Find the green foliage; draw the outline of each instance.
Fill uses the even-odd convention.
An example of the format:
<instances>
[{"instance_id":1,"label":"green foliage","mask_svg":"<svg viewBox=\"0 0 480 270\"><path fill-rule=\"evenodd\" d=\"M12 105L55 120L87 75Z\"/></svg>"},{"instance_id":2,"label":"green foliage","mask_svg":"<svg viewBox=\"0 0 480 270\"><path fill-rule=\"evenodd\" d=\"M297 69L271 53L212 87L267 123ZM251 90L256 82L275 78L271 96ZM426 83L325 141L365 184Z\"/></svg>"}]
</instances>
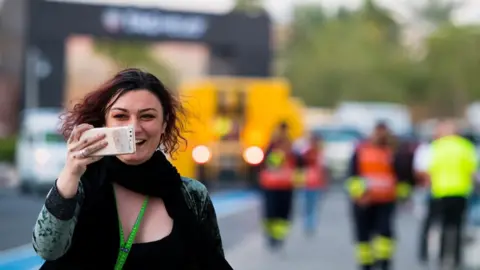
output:
<instances>
[{"instance_id":1,"label":"green foliage","mask_svg":"<svg viewBox=\"0 0 480 270\"><path fill-rule=\"evenodd\" d=\"M109 57L121 68L132 67L136 67L145 69L159 77L166 85L172 87L176 84L175 78L173 73L166 64L158 62L150 53L150 44L145 42L129 41L123 41L103 39L103 40L95 40L95 47L96 51Z\"/></svg>"},{"instance_id":2,"label":"green foliage","mask_svg":"<svg viewBox=\"0 0 480 270\"><path fill-rule=\"evenodd\" d=\"M465 26L461 27L450 25L445 25L430 36L427 42L429 50L423 64L428 68L430 76L428 94L429 100L433 101L438 105L448 111L449 115L462 113L465 105L471 100L480 98L480 80L478 75L478 71L480 67L480 28L477 26Z\"/></svg>"},{"instance_id":3,"label":"green foliage","mask_svg":"<svg viewBox=\"0 0 480 270\"><path fill-rule=\"evenodd\" d=\"M287 59L285 74L292 82L296 94L304 99L311 105L332 105L342 99L402 101L404 93L401 80L396 74L402 77L408 67L408 61L403 48L392 42L392 35L394 26L384 27L386 22L394 22L383 16L378 16L379 10L373 9L361 12L347 14L344 10L338 17L327 17L320 7L309 6L308 8L298 8L295 13L295 21L292 27L295 33L284 54ZM392 90L387 92L386 88ZM301 28L305 32L300 32Z\"/></svg>"},{"instance_id":4,"label":"green foliage","mask_svg":"<svg viewBox=\"0 0 480 270\"><path fill-rule=\"evenodd\" d=\"M373 0L366 0L361 9L353 11L342 9L333 15L329 15L318 5L298 6L295 10L291 37L283 52L279 53L285 66L281 74L289 78L293 86L294 94L302 98L311 106L334 106L337 102L347 99L352 100L385 101L400 102L412 105L428 106L432 114L449 116L462 114L464 105L474 99L480 99L480 78L477 74L480 69L480 26L455 26L449 22L450 15L457 6L458 2L454 4L445 0L441 2L429 2L419 13L424 21L435 23L435 29L425 40L425 56L421 58L417 57L401 41L402 26L396 23L392 16L385 10L376 5Z\"/></svg>"},{"instance_id":5,"label":"green foliage","mask_svg":"<svg viewBox=\"0 0 480 270\"><path fill-rule=\"evenodd\" d=\"M236 10L244 12L252 12L263 11L264 9L263 10L262 0L236 0L235 3L234 10Z\"/></svg>"},{"instance_id":6,"label":"green foliage","mask_svg":"<svg viewBox=\"0 0 480 270\"><path fill-rule=\"evenodd\" d=\"M5 138L0 138L0 162L6 162L13 163L15 158L16 138L17 137L9 137Z\"/></svg>"},{"instance_id":7,"label":"green foliage","mask_svg":"<svg viewBox=\"0 0 480 270\"><path fill-rule=\"evenodd\" d=\"M451 18L454 11L461 7L464 1L465 0L427 0L425 4L419 7L414 7L413 12L421 19L434 26L438 26L446 23L450 23Z\"/></svg>"}]
</instances>

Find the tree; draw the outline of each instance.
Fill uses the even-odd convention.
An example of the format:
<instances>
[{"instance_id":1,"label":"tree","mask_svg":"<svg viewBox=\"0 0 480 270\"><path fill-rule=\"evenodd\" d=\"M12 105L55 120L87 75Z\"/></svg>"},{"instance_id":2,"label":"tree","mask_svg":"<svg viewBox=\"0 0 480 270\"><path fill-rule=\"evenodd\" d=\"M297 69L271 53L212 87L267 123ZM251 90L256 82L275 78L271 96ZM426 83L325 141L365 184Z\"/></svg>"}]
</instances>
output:
<instances>
[{"instance_id":1,"label":"tree","mask_svg":"<svg viewBox=\"0 0 480 270\"><path fill-rule=\"evenodd\" d=\"M402 46L396 40L398 27L385 11L375 6L373 2L367 2L362 10L349 13L349 16L326 16L321 7L297 8L292 27L294 32L285 52L286 66L284 75L290 79L295 94L303 98L310 105L332 106L343 99L389 101L405 101L410 77L411 62Z\"/></svg>"},{"instance_id":2,"label":"tree","mask_svg":"<svg viewBox=\"0 0 480 270\"><path fill-rule=\"evenodd\" d=\"M427 108L431 116L450 116L461 115L463 110L463 105L471 95L469 90L471 82L466 83L465 73L459 71L464 69L465 64L469 65L463 59L475 60L476 56L471 54L472 50L469 45L473 40L472 31L454 26L451 20L452 14L464 4L465 0L428 0L423 6L413 6L412 10L417 19L416 26L420 21L426 24L427 35L424 41L426 56L415 65L410 86L410 94L417 98L416 104L422 104ZM459 56L458 53L471 56Z\"/></svg>"},{"instance_id":3,"label":"tree","mask_svg":"<svg viewBox=\"0 0 480 270\"><path fill-rule=\"evenodd\" d=\"M337 10L336 17L337 19L342 20L347 20L351 18L354 13L350 11L346 8L342 6Z\"/></svg>"},{"instance_id":4,"label":"tree","mask_svg":"<svg viewBox=\"0 0 480 270\"><path fill-rule=\"evenodd\" d=\"M371 23L371 24L375 31L377 31L379 35L379 38L384 38L388 42L398 43L400 36L400 27L397 23L386 10L377 5L373 0L365 0L361 14L367 23Z\"/></svg>"},{"instance_id":5,"label":"tree","mask_svg":"<svg viewBox=\"0 0 480 270\"><path fill-rule=\"evenodd\" d=\"M150 45L144 42L128 41L120 41L104 39L106 40L95 40L95 50L100 53L105 55L112 59L120 67L135 67L144 68L159 77L167 85L173 88L176 82L173 72L168 67L168 66L155 60L150 54Z\"/></svg>"},{"instance_id":6,"label":"tree","mask_svg":"<svg viewBox=\"0 0 480 270\"><path fill-rule=\"evenodd\" d=\"M385 10L377 6L373 0L366 0L361 9L353 11L342 10L332 16L327 16L320 6L308 6L298 7L295 11L291 37L282 56L286 65L283 75L289 78L293 86L294 94L304 99L309 106L332 106L341 100L376 101L388 101L401 102L419 108L427 108L431 116L461 116L465 107L471 100L480 99L480 77L478 73L480 66L480 25L456 26L450 21L450 15L461 5L463 1L431 0L424 6L416 11L421 20L429 22L432 27L424 43L426 52L423 58L416 58L399 42L402 29Z\"/></svg>"},{"instance_id":7,"label":"tree","mask_svg":"<svg viewBox=\"0 0 480 270\"><path fill-rule=\"evenodd\" d=\"M264 11L262 0L236 0L235 3L234 10L236 10L246 12L253 12Z\"/></svg>"},{"instance_id":8,"label":"tree","mask_svg":"<svg viewBox=\"0 0 480 270\"><path fill-rule=\"evenodd\" d=\"M308 4L297 6L294 9L294 21L290 28L291 28L291 34L290 38L287 43L286 51L296 50L298 45L299 46L298 50L302 50L302 46L307 45L313 41L320 33L318 32L322 27L329 19L327 15L324 11L322 7L318 5Z\"/></svg>"},{"instance_id":9,"label":"tree","mask_svg":"<svg viewBox=\"0 0 480 270\"><path fill-rule=\"evenodd\" d=\"M434 32L427 40L428 53L423 63L427 67L429 72L428 95L428 100L436 115L451 116L462 116L465 105L472 99L480 99L480 79L478 75L478 70L480 70L480 52L478 49L480 46L480 26L463 26L445 25Z\"/></svg>"},{"instance_id":10,"label":"tree","mask_svg":"<svg viewBox=\"0 0 480 270\"><path fill-rule=\"evenodd\" d=\"M429 26L434 28L442 25L451 22L451 17L454 11L461 7L464 3L464 0L427 0L426 4L419 7L412 7L413 11L420 20L426 22Z\"/></svg>"}]
</instances>

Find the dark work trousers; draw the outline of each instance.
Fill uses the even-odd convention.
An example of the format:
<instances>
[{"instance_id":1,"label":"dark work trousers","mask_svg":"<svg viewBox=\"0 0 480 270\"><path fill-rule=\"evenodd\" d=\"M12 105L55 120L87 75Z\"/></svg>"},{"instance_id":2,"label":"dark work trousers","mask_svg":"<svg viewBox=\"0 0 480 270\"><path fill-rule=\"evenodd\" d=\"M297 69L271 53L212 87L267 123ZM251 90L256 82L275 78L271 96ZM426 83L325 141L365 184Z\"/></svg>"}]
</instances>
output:
<instances>
[{"instance_id":1,"label":"dark work trousers","mask_svg":"<svg viewBox=\"0 0 480 270\"><path fill-rule=\"evenodd\" d=\"M439 221L439 217L440 209L439 210L440 203L434 199L430 198L428 201L427 211L426 211L421 227L420 243L419 252L419 258L420 262L425 263L428 261L428 244L429 232L431 228L434 223Z\"/></svg>"},{"instance_id":2,"label":"dark work trousers","mask_svg":"<svg viewBox=\"0 0 480 270\"><path fill-rule=\"evenodd\" d=\"M447 255L453 255L456 268L457 267L461 266L462 260L462 255L463 237L467 206L467 197L454 196L450 197L446 197L439 199L434 199L432 208L434 217L437 215L441 224L441 230L440 251L439 258L441 264L444 260Z\"/></svg>"},{"instance_id":3,"label":"dark work trousers","mask_svg":"<svg viewBox=\"0 0 480 270\"><path fill-rule=\"evenodd\" d=\"M290 224L292 208L293 204L293 189L288 190L264 190L264 211L263 211L265 222L266 220L267 237L271 246L277 246L281 244L286 236ZM279 232L273 228L277 227L277 229L279 225L283 229Z\"/></svg>"},{"instance_id":4,"label":"dark work trousers","mask_svg":"<svg viewBox=\"0 0 480 270\"><path fill-rule=\"evenodd\" d=\"M395 203L391 203L382 203L363 206L353 204L353 220L356 238L358 243L372 242L375 236L381 236L394 240L394 221ZM385 270L390 269L391 260L380 260L374 264L380 268L373 268L373 266L362 266L362 269L368 270L373 269L380 269Z\"/></svg>"}]
</instances>

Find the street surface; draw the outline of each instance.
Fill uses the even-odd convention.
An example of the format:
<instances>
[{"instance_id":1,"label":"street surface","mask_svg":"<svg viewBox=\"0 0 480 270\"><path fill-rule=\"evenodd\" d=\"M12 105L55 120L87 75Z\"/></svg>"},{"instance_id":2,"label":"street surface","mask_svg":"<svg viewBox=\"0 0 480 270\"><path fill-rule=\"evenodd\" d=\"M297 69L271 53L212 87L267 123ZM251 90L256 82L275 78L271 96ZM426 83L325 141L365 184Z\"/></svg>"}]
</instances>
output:
<instances>
[{"instance_id":1,"label":"street surface","mask_svg":"<svg viewBox=\"0 0 480 270\"><path fill-rule=\"evenodd\" d=\"M336 190L324 197L321 213L321 221L318 232L314 237L306 237L303 233L298 209L292 233L285 249L282 253L274 254L265 249L259 217L259 201L257 195L247 192L225 192L212 195L214 203L218 213L219 223L225 247L227 258L235 269L246 270L282 270L303 269L348 270L355 269L350 224L347 205L344 195ZM30 270L37 269L42 260L34 254L30 244L32 227L43 202L43 198L18 195L16 192L7 192L4 190L0 192L0 251L0 270ZM418 270L423 269L416 262L415 255L417 240L418 222L411 213L404 210L399 210L397 226L399 236L397 253L395 264L397 270ZM476 244L469 251L468 260L478 257L480 244ZM301 205L301 200L297 201L297 210ZM18 249L10 250L20 245Z\"/></svg>"},{"instance_id":2,"label":"street surface","mask_svg":"<svg viewBox=\"0 0 480 270\"><path fill-rule=\"evenodd\" d=\"M316 269L335 270L351 270L355 269L354 251L352 239L352 233L348 216L349 209L344 196L338 192L333 192L326 197L321 210L321 221L317 235L313 236L306 236L302 230L301 218L298 211L291 235L283 252L274 254L265 248L263 236L257 231L228 251L226 256L234 269L249 270L312 270ZM414 218L410 211L400 208L396 225L398 238L394 270L425 270L416 262L416 254L418 238L418 220ZM476 242L468 247L465 256L466 261L469 265L468 269L476 270L480 269L480 243ZM432 248L431 253L431 258L435 258L436 249ZM477 239L480 240L480 235L477 231Z\"/></svg>"}]
</instances>

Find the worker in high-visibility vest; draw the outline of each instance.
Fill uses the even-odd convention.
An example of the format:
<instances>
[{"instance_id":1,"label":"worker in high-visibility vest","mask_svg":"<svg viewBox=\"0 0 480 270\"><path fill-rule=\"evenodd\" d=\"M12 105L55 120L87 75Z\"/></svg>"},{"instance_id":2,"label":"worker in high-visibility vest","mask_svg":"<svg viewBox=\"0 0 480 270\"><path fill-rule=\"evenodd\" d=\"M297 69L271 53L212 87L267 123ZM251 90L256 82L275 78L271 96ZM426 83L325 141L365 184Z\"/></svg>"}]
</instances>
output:
<instances>
[{"instance_id":1,"label":"worker in high-visibility vest","mask_svg":"<svg viewBox=\"0 0 480 270\"><path fill-rule=\"evenodd\" d=\"M352 202L353 223L356 237L356 256L359 267L363 270L381 269L386 270L391 268L391 263L394 252L394 213L397 199L407 197L410 191L409 181L397 178L399 174L395 163L393 146L390 142L390 133L386 123L380 122L376 126L371 139L358 145L352 157L350 164L350 176L346 183L346 187Z\"/></svg>"},{"instance_id":2,"label":"worker in high-visibility vest","mask_svg":"<svg viewBox=\"0 0 480 270\"><path fill-rule=\"evenodd\" d=\"M300 152L298 156L300 162L297 162L297 171L301 174L296 177L296 186L301 188L303 192L304 202L303 216L304 218L304 230L307 236L309 236L315 233L318 225L319 215L318 207L322 196L326 188L327 182L327 175L324 162L323 151L322 138L313 133L309 137L308 143Z\"/></svg>"},{"instance_id":3,"label":"worker in high-visibility vest","mask_svg":"<svg viewBox=\"0 0 480 270\"><path fill-rule=\"evenodd\" d=\"M219 140L223 140L232 130L233 128L233 124L231 119L225 115L220 114L215 119L213 127L216 135L218 136Z\"/></svg>"},{"instance_id":4,"label":"worker in high-visibility vest","mask_svg":"<svg viewBox=\"0 0 480 270\"><path fill-rule=\"evenodd\" d=\"M427 170L430 178L430 192L436 209L437 209L441 224L441 238L439 259L441 264L443 265L447 256L447 249L453 248L453 254L455 267L462 267L462 241L469 197L473 191L475 175L477 167L477 159L476 150L474 144L468 140L457 134L455 124L451 121L445 121L440 124L442 137L439 138L432 142L430 159Z\"/></svg>"},{"instance_id":5,"label":"worker in high-visibility vest","mask_svg":"<svg viewBox=\"0 0 480 270\"><path fill-rule=\"evenodd\" d=\"M260 171L260 187L262 188L264 196L263 200L264 204L264 227L268 242L270 247L275 250L282 247L284 240L288 234L290 225L294 186L293 182L295 163L295 158L293 157L292 144L287 134L288 128L286 123L282 123L277 132L272 139L268 148L265 152L265 158Z\"/></svg>"}]
</instances>

